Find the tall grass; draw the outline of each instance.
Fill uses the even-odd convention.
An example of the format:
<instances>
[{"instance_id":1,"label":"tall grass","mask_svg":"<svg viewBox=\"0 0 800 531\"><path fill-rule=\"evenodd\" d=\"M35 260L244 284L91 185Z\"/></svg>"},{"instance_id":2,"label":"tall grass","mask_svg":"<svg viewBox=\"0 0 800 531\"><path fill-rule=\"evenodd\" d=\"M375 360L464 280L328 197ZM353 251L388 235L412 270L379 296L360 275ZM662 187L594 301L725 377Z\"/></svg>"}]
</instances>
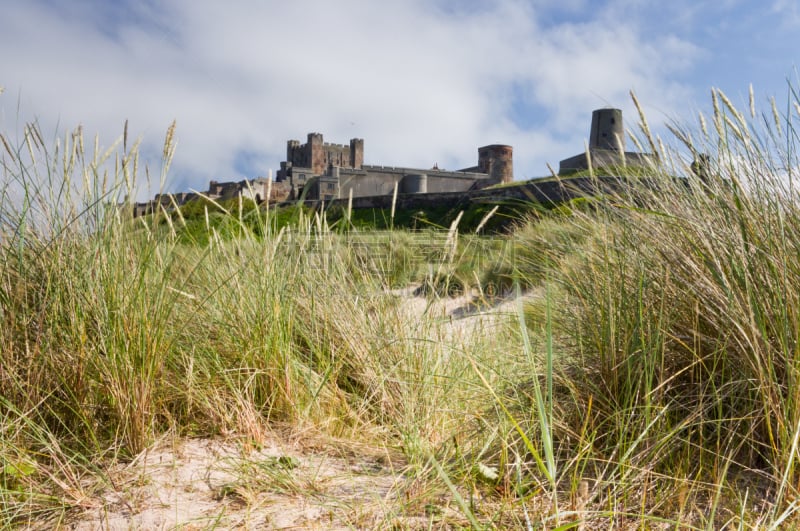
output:
<instances>
[{"instance_id":1,"label":"tall grass","mask_svg":"<svg viewBox=\"0 0 800 531\"><path fill-rule=\"evenodd\" d=\"M124 197L133 197L139 173L136 148L126 143L88 153L78 130L48 148L36 126L27 127L18 142L3 136L3 184L0 226L0 525L52 524L87 504L114 481L106 463L133 458L163 435L238 437L258 446L277 425L380 446L402 454L406 481L398 512L423 514L449 494L468 525L507 526L778 527L796 524L800 414L798 334L800 327L800 215L796 191L798 98L793 92L783 112L773 102L765 114L739 112L722 93L713 91L713 114L694 127L674 126L674 144L647 137L638 142L658 151L659 164L628 172L611 188L598 181L599 195L523 222L503 241L459 234L457 223L444 233L360 233L352 224L328 226L325 216L298 207L288 224L277 212L242 203L210 204L194 214L162 211L134 220ZM508 296L516 286L530 292L518 319L498 319L495 328L463 332L435 303L453 284L465 292L493 285ZM426 277L432 287L416 311L392 289ZM164 176L173 150L171 129L164 147Z\"/></svg>"},{"instance_id":2,"label":"tall grass","mask_svg":"<svg viewBox=\"0 0 800 531\"><path fill-rule=\"evenodd\" d=\"M18 146L4 136L4 189L0 211L0 449L0 525L51 524L72 510L96 503L95 494L114 482L106 473L108 462L131 459L163 435L242 437L257 446L275 426L287 426L360 441L398 451L420 475L434 477L427 463L467 419L475 417L482 399L465 353L494 370L502 366L497 338L448 334L449 319L417 316L390 292L409 261L420 260L401 247L402 234L367 251L357 236L333 232L323 217L298 208L292 223L276 223L274 210L254 210L246 205L213 205L215 220L207 216L203 234L191 218L162 210L143 218L132 218L130 203L139 179L136 149L124 142L103 153L86 154L80 130L68 135L51 152L35 125L27 127ZM165 176L173 149L171 128L164 146Z\"/></svg>"},{"instance_id":3,"label":"tall grass","mask_svg":"<svg viewBox=\"0 0 800 531\"><path fill-rule=\"evenodd\" d=\"M646 145L660 146L660 162L638 179L628 178L606 193L591 212L577 212L563 224L583 242L572 246L545 275L557 297L552 330L543 332L557 347L560 358L551 373L535 361L531 372L556 378L553 417L564 491L575 496L576 486L585 480L590 504L598 510L589 519L667 520L708 527L782 525L797 522L799 413L798 392L800 309L800 211L796 187L798 102L793 92L783 114L772 103L766 114L742 113L719 91L712 92L714 114L695 129L672 127L678 141L668 149L657 139L647 138ZM522 403L535 404L531 389L522 384L516 395ZM690 162L702 153L711 155L702 171ZM532 324L541 326L543 311L531 308Z\"/></svg>"}]
</instances>

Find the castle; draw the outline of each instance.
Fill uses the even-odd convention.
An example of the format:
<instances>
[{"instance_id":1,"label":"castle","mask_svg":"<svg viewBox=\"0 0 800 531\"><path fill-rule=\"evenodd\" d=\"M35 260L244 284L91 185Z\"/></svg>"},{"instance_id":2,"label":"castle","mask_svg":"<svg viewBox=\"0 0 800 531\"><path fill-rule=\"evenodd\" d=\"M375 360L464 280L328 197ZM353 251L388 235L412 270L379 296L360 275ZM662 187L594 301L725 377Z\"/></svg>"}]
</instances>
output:
<instances>
[{"instance_id":1,"label":"castle","mask_svg":"<svg viewBox=\"0 0 800 531\"><path fill-rule=\"evenodd\" d=\"M280 203L287 201L326 201L342 198L393 195L396 187L398 194L421 194L478 190L496 184L513 182L513 150L511 146L495 144L478 148L478 162L476 166L454 171L439 169L436 165L429 169L420 169L364 164L364 140L353 138L348 145L325 143L321 133L309 133L305 145L296 140L288 140L286 160L281 162L275 181L261 177L255 179L230 182L210 181L208 190L203 193L186 192L170 194L157 194L152 201L134 204L133 216L137 217L153 212L159 208L169 209L203 197L217 201L240 197L249 198L256 202Z\"/></svg>"},{"instance_id":2,"label":"castle","mask_svg":"<svg viewBox=\"0 0 800 531\"><path fill-rule=\"evenodd\" d=\"M338 199L393 196L395 191L399 194L420 196L428 194L451 193L467 194L493 185L513 182L513 149L510 145L495 144L479 147L477 165L454 171L441 170L436 166L424 169L364 164L364 139L354 138L350 140L349 145L326 143L321 133L309 133L305 144L294 139L287 142L286 160L281 162L275 180L261 177L233 182L210 181L208 191L201 193L158 194L152 201L134 204L134 216L140 216L161 208L168 209L202 197L218 201L242 196L258 203L279 203L287 201L328 201ZM563 175L590 168L612 168L626 165L647 167L657 162L656 154L625 152L625 135L621 109L600 109L593 111L588 151L560 161L559 173Z\"/></svg>"},{"instance_id":3,"label":"castle","mask_svg":"<svg viewBox=\"0 0 800 531\"><path fill-rule=\"evenodd\" d=\"M323 135L319 133L309 133L305 145L296 140L288 140L286 161L282 162L276 177L276 184L287 183L289 190L288 199L324 200L393 194L396 186L400 194L418 194L448 192L464 192L513 181L513 150L511 146L494 144L478 148L478 165L455 171L446 171L436 167L424 169L371 165L364 164L364 140L356 138L351 139L349 145L323 143Z\"/></svg>"}]
</instances>

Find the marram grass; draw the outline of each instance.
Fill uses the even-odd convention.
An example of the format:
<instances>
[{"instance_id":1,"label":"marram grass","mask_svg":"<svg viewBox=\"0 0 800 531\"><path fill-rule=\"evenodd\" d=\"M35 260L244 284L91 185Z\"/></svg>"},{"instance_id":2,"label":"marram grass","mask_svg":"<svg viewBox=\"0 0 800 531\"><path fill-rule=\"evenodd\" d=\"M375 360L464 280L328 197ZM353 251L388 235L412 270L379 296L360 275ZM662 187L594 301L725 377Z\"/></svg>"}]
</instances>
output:
<instances>
[{"instance_id":1,"label":"marram grass","mask_svg":"<svg viewBox=\"0 0 800 531\"><path fill-rule=\"evenodd\" d=\"M17 143L2 135L3 186L0 208L0 525L46 527L69 521L113 481L108 464L133 458L161 437L241 437L258 446L274 426L313 429L328 436L398 450L404 457L405 498L387 510L386 527L398 513L427 510L444 500L462 517L441 526L549 528L782 528L798 524L800 417L798 334L800 327L800 212L797 194L797 98L792 93L784 113L773 102L765 114L739 112L721 92L713 91L713 116L700 117L698 128L675 126L673 145L651 137L645 125L640 143L658 152L659 166L631 171L597 198L566 205L539 219L522 220L513 235L492 239L460 234L457 225L442 233L360 232L345 223L330 228L324 217L298 207L287 225L282 214L245 204L205 205L201 212L161 212L133 220L124 203L140 179L135 145L87 152L80 130L47 147L35 126L26 127ZM474 334L454 333L449 317L435 313L436 298L447 297L451 283L482 298L475 307L485 309L520 290L528 293L508 318ZM427 280L433 287L420 316L393 289ZM176 130L172 127L165 142L163 176L167 175Z\"/></svg>"},{"instance_id":2,"label":"marram grass","mask_svg":"<svg viewBox=\"0 0 800 531\"><path fill-rule=\"evenodd\" d=\"M720 92L714 91L714 129L702 128L697 139L675 127L683 146L658 153L663 165L654 169L643 182L631 181L599 202L592 213L574 215L571 226L584 227L585 241L552 271L549 281L563 298L554 313L554 331L561 355L556 371L557 435L570 441L562 445L565 480L588 479L590 503L619 511L634 501L646 517L683 520L715 528L725 526L759 527L797 522L795 501L800 481L797 465L800 418L798 414L798 331L800 327L800 211L795 183L798 161L795 146L796 110L782 116L773 110L760 117L752 110L749 120ZM704 168L688 165L692 160L678 150L697 156L710 153ZM651 148L660 143L648 138ZM706 519L695 516L698 508Z\"/></svg>"},{"instance_id":3,"label":"marram grass","mask_svg":"<svg viewBox=\"0 0 800 531\"><path fill-rule=\"evenodd\" d=\"M204 238L185 238L185 219L162 210L149 217L133 219L125 200L135 185L136 151L124 149L119 155L85 155L79 131L48 152L34 126L27 128L19 150L9 143L5 157L0 258L0 397L2 404L0 419L0 525L50 525L77 512L114 479L105 477L109 462L130 460L165 434L196 437L243 437L258 446L274 426L311 427L330 436L397 449L420 474L428 470L427 459L467 420L479 415L483 397L466 356L481 360L483 365L497 371L505 362L498 353L508 346L491 337L447 337L448 320L422 319L406 310L389 290L396 263L416 260L397 249L402 235L376 247L390 252L371 255L356 238L332 232L322 218L298 209L296 221L278 231L269 211L248 212L229 207L222 223L207 223ZM168 134L165 167L172 151Z\"/></svg>"}]
</instances>

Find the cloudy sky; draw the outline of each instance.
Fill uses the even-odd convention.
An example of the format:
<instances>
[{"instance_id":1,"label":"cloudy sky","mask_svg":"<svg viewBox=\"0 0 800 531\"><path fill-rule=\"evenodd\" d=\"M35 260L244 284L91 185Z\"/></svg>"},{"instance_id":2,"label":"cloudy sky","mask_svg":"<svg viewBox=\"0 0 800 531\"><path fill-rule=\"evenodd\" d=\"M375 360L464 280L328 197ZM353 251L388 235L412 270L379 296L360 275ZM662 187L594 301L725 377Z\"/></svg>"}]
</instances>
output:
<instances>
[{"instance_id":1,"label":"cloudy sky","mask_svg":"<svg viewBox=\"0 0 800 531\"><path fill-rule=\"evenodd\" d=\"M3 0L0 23L0 131L13 138L27 121L36 120L51 138L80 124L86 136L98 135L103 146L120 137L127 119L130 137L141 138L144 159L157 169L164 132L176 119L178 144L168 190L205 189L209 179L230 180L266 175L285 158L286 139L305 140L308 132L320 131L328 142L346 143L353 137L365 138L365 163L455 169L475 165L478 146L497 142L513 145L517 180L548 174L546 166L584 150L592 110L609 106L622 108L629 128L637 121L627 92L634 89L654 125L673 119L686 123L709 106L709 91L715 86L746 106L750 83L761 103L771 96L786 102L788 78L797 89L800 34L800 0L669 0L228 0Z\"/></svg>"}]
</instances>

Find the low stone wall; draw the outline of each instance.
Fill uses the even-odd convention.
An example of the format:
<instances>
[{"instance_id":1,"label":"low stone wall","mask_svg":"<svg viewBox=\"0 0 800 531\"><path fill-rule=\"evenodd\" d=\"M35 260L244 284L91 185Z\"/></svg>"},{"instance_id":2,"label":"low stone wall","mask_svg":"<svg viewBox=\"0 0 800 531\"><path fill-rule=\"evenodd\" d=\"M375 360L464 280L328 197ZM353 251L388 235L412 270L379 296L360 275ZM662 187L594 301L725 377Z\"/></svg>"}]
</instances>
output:
<instances>
[{"instance_id":1,"label":"low stone wall","mask_svg":"<svg viewBox=\"0 0 800 531\"><path fill-rule=\"evenodd\" d=\"M520 185L461 192L418 194L398 194L395 209L422 209L438 207L454 208L460 205L466 207L471 203L494 203L510 201L529 202L544 204L558 204L575 198L590 196L617 190L621 185L618 177L599 177L595 179L586 177L561 180L547 180L530 182ZM352 209L387 209L392 207L392 195L378 195L380 196L356 197L352 199ZM334 199L325 203L327 207L336 205L346 208L349 199ZM317 208L323 203L319 201L305 201L306 206Z\"/></svg>"}]
</instances>

